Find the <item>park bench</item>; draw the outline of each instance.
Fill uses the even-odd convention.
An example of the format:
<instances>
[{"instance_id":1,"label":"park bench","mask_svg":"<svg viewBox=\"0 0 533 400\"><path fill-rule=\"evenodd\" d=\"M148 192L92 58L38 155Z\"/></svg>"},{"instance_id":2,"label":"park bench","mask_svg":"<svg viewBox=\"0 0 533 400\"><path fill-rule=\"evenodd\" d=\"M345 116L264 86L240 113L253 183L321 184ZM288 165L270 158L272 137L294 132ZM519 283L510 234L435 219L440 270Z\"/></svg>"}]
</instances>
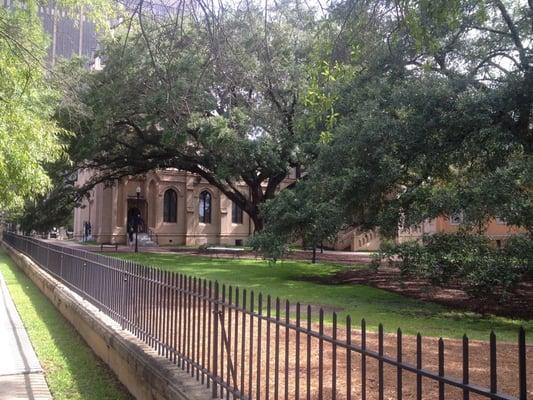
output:
<instances>
[{"instance_id":1,"label":"park bench","mask_svg":"<svg viewBox=\"0 0 533 400\"><path fill-rule=\"evenodd\" d=\"M234 258L240 258L240 257L243 253L244 255L245 249L241 248L222 247L222 246L216 247L218 246L209 246L209 247L202 249L200 249L200 252L213 256L213 255L217 258L218 258L218 254L228 254L232 256Z\"/></svg>"},{"instance_id":2,"label":"park bench","mask_svg":"<svg viewBox=\"0 0 533 400\"><path fill-rule=\"evenodd\" d=\"M118 252L118 244L108 243L104 243L100 244L100 251L103 251L104 248L115 248L115 251Z\"/></svg>"}]
</instances>

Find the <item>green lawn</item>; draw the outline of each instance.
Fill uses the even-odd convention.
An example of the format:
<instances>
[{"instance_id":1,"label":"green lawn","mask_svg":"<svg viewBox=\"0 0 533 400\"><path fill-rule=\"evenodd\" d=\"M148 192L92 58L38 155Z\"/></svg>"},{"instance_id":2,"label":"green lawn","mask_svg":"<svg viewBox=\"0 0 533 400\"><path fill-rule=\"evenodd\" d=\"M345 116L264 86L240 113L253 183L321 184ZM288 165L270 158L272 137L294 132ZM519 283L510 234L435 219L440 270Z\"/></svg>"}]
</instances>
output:
<instances>
[{"instance_id":1,"label":"green lawn","mask_svg":"<svg viewBox=\"0 0 533 400\"><path fill-rule=\"evenodd\" d=\"M426 336L437 336L460 338L465 332L472 339L488 339L490 330L494 329L499 340L516 341L518 327L522 325L528 330L528 340L533 340L533 320L525 321L493 316L485 317L475 313L456 311L437 304L419 301L386 291L363 285L329 285L310 282L310 278L329 275L344 267L325 264L312 264L304 262L287 261L270 266L268 261L221 259L173 254L147 254L118 253L117 257L137 261L143 264L213 280L250 290L293 302L325 306L326 310L341 309L339 315L342 320L347 314L351 315L354 323L364 317L372 330L382 321L386 331L393 332L400 326L405 333L412 334L419 332ZM332 313L327 312L328 320Z\"/></svg>"},{"instance_id":2,"label":"green lawn","mask_svg":"<svg viewBox=\"0 0 533 400\"><path fill-rule=\"evenodd\" d=\"M25 326L33 346L44 370L47 381L54 399L59 400L89 399L100 400L107 399L111 400L132 398L126 390L118 381L108 367L94 355L88 346L74 329L30 280L14 265L6 254L0 250L0 270L6 281L7 286Z\"/></svg>"}]
</instances>

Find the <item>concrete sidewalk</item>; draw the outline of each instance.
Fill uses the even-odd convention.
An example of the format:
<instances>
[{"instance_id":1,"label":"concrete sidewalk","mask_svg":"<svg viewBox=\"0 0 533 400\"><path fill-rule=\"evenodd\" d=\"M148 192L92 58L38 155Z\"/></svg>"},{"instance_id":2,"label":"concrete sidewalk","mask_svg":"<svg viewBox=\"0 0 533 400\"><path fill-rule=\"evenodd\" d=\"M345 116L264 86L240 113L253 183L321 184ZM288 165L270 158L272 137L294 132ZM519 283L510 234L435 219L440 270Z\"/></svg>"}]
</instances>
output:
<instances>
[{"instance_id":1,"label":"concrete sidewalk","mask_svg":"<svg viewBox=\"0 0 533 400\"><path fill-rule=\"evenodd\" d=\"M0 400L28 399L37 400L48 400L52 398L45 379L44 374L19 315L11 298L3 277L0 272Z\"/></svg>"}]
</instances>

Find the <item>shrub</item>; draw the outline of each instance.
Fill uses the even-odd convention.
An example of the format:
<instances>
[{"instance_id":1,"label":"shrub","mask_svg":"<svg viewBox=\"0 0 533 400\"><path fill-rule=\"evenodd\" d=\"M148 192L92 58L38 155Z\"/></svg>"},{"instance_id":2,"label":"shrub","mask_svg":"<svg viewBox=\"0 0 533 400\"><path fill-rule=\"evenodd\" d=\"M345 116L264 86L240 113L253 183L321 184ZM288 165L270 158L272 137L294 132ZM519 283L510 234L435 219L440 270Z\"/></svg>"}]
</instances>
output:
<instances>
[{"instance_id":1,"label":"shrub","mask_svg":"<svg viewBox=\"0 0 533 400\"><path fill-rule=\"evenodd\" d=\"M478 235L471 235L464 233L457 233L455 234L438 234L425 236L423 240L425 258L421 267L434 284L440 285L447 284L453 279L464 277L477 268L481 260L491 252L490 243L486 237Z\"/></svg>"},{"instance_id":2,"label":"shrub","mask_svg":"<svg viewBox=\"0 0 533 400\"><path fill-rule=\"evenodd\" d=\"M531 273L533 261L533 242L530 237L517 235L510 238L503 250L492 247L487 237L460 232L452 234L437 234L423 237L422 242L407 242L399 244L385 242L377 258L386 259L400 267L401 276L414 275L428 279L434 285L445 285L453 281L460 283L469 294L481 298L504 298L520 279L525 272Z\"/></svg>"},{"instance_id":3,"label":"shrub","mask_svg":"<svg viewBox=\"0 0 533 400\"><path fill-rule=\"evenodd\" d=\"M266 230L253 236L249 241L247 245L251 247L262 254L264 258L274 263L289 252L289 247L286 238L272 233Z\"/></svg>"},{"instance_id":4,"label":"shrub","mask_svg":"<svg viewBox=\"0 0 533 400\"><path fill-rule=\"evenodd\" d=\"M421 263L423 263L425 249L416 241L405 242L400 244L396 244L391 241L384 241L381 246L380 250L373 261L374 265L379 265L381 260L386 259L390 266L394 265L398 266L401 272L402 276L408 275L415 271L421 271Z\"/></svg>"},{"instance_id":5,"label":"shrub","mask_svg":"<svg viewBox=\"0 0 533 400\"><path fill-rule=\"evenodd\" d=\"M469 271L464 278L465 291L471 295L482 299L487 298L496 298L499 300L504 300L508 294L520 279L524 270L519 268L513 263L511 258L504 256L502 252L494 251L491 254L478 258L476 267Z\"/></svg>"},{"instance_id":6,"label":"shrub","mask_svg":"<svg viewBox=\"0 0 533 400\"><path fill-rule=\"evenodd\" d=\"M516 267L521 268L533 279L533 237L526 235L513 235L508 240L504 249L503 250L507 257L512 259Z\"/></svg>"}]
</instances>

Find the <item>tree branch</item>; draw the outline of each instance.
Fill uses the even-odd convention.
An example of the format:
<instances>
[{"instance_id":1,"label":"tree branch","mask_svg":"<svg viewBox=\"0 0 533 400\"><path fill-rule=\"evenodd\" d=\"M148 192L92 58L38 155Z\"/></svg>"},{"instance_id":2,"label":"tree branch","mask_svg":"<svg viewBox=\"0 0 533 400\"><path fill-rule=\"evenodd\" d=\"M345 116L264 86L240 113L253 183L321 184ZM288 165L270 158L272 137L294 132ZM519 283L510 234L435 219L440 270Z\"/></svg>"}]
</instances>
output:
<instances>
[{"instance_id":1,"label":"tree branch","mask_svg":"<svg viewBox=\"0 0 533 400\"><path fill-rule=\"evenodd\" d=\"M519 32L511 17L508 12L506 8L503 4L501 0L494 0L497 8L499 9L502 16L509 29L511 37L519 53L522 66L523 70L527 70L530 68L527 57L526 52L521 41Z\"/></svg>"}]
</instances>

